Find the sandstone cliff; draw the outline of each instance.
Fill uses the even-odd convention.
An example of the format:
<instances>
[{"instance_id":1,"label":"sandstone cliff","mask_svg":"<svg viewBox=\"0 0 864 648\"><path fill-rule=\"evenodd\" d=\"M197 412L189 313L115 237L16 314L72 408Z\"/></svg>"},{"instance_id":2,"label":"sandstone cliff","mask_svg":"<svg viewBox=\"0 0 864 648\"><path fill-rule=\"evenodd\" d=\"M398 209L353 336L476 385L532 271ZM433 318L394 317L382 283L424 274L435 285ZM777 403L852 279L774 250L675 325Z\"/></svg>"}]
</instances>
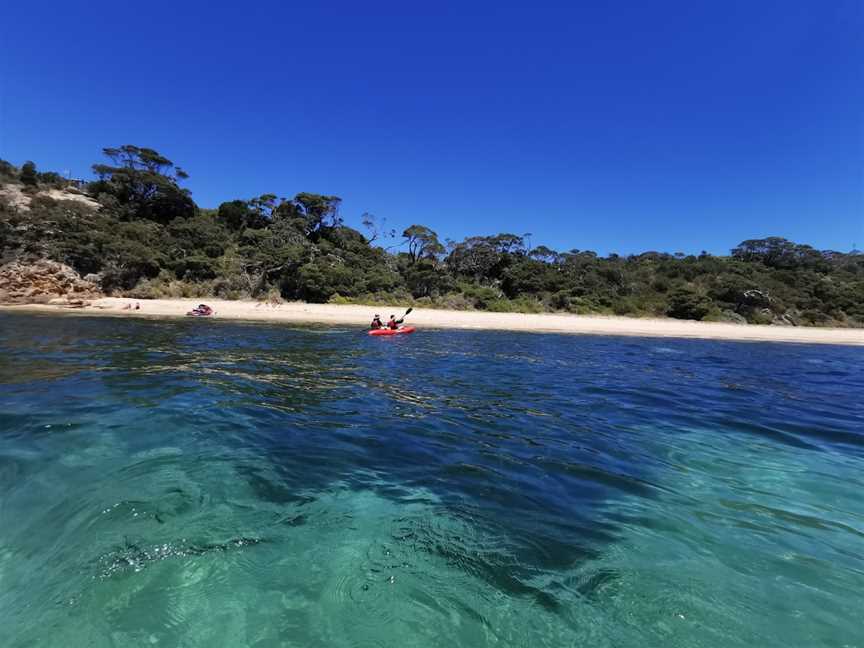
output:
<instances>
[{"instance_id":1,"label":"sandstone cliff","mask_svg":"<svg viewBox=\"0 0 864 648\"><path fill-rule=\"evenodd\" d=\"M83 279L70 267L54 261L40 260L30 263L15 261L0 266L0 303L24 304L29 303L66 303L70 305L83 305L85 300L99 298L103 296L97 285Z\"/></svg>"}]
</instances>

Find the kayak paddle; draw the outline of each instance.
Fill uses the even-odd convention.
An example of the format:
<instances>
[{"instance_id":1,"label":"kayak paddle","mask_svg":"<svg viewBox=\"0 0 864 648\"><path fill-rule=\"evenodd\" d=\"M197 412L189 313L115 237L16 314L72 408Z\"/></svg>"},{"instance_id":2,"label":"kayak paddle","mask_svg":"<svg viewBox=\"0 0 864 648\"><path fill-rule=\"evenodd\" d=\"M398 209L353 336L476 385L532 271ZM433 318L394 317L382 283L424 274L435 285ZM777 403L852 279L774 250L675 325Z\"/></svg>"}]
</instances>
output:
<instances>
[{"instance_id":1,"label":"kayak paddle","mask_svg":"<svg viewBox=\"0 0 864 648\"><path fill-rule=\"evenodd\" d=\"M404 318L413 311L413 307L409 307L401 318L397 320L397 324L400 324L404 322Z\"/></svg>"}]
</instances>

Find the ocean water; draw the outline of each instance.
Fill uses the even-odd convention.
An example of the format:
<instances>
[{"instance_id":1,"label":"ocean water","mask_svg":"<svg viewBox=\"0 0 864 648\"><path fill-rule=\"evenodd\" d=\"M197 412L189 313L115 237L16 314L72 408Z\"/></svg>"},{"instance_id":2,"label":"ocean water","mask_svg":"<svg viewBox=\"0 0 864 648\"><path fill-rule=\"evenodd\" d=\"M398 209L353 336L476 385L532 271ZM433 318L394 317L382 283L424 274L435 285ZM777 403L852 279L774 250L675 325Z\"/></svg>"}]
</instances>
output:
<instances>
[{"instance_id":1,"label":"ocean water","mask_svg":"<svg viewBox=\"0 0 864 648\"><path fill-rule=\"evenodd\" d=\"M479 332L421 331L405 338L377 339L346 328L320 330L196 320L171 322L101 318L0 315L0 647L216 646L393 647L432 646L607 647L864 646L864 352L840 347Z\"/></svg>"}]
</instances>

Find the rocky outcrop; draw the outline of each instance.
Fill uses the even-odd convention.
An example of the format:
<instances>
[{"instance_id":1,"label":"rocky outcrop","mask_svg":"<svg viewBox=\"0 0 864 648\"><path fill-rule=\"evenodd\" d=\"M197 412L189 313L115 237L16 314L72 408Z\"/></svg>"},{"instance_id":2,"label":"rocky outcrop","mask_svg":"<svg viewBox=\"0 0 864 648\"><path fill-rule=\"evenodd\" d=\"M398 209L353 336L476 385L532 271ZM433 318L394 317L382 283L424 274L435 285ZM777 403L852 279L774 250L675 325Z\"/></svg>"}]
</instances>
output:
<instances>
[{"instance_id":1,"label":"rocky outcrop","mask_svg":"<svg viewBox=\"0 0 864 648\"><path fill-rule=\"evenodd\" d=\"M9 183L10 184L0 184L0 199L6 202L20 211L26 212L30 210L33 198L39 196L49 198L56 201L71 201L82 204L93 210L97 210L102 207L98 202L75 187L45 189L34 193L27 193L22 185Z\"/></svg>"},{"instance_id":2,"label":"rocky outcrop","mask_svg":"<svg viewBox=\"0 0 864 648\"><path fill-rule=\"evenodd\" d=\"M31 263L15 261L0 266L0 303L24 304L31 303L53 303L74 306L83 306L87 300L103 297L98 285L83 279L70 267L57 262L46 260L39 260Z\"/></svg>"}]
</instances>

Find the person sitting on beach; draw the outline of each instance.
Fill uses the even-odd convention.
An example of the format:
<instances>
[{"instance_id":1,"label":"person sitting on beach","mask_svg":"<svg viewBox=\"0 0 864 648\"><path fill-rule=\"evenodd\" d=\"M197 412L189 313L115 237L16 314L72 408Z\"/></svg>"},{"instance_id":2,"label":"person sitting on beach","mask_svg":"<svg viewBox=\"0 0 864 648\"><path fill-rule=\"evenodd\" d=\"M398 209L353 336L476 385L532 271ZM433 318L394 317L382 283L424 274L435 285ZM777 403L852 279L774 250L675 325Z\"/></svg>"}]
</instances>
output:
<instances>
[{"instance_id":1,"label":"person sitting on beach","mask_svg":"<svg viewBox=\"0 0 864 648\"><path fill-rule=\"evenodd\" d=\"M371 329L375 330L384 328L384 325L380 318L380 315L376 314L375 315L370 326Z\"/></svg>"}]
</instances>

